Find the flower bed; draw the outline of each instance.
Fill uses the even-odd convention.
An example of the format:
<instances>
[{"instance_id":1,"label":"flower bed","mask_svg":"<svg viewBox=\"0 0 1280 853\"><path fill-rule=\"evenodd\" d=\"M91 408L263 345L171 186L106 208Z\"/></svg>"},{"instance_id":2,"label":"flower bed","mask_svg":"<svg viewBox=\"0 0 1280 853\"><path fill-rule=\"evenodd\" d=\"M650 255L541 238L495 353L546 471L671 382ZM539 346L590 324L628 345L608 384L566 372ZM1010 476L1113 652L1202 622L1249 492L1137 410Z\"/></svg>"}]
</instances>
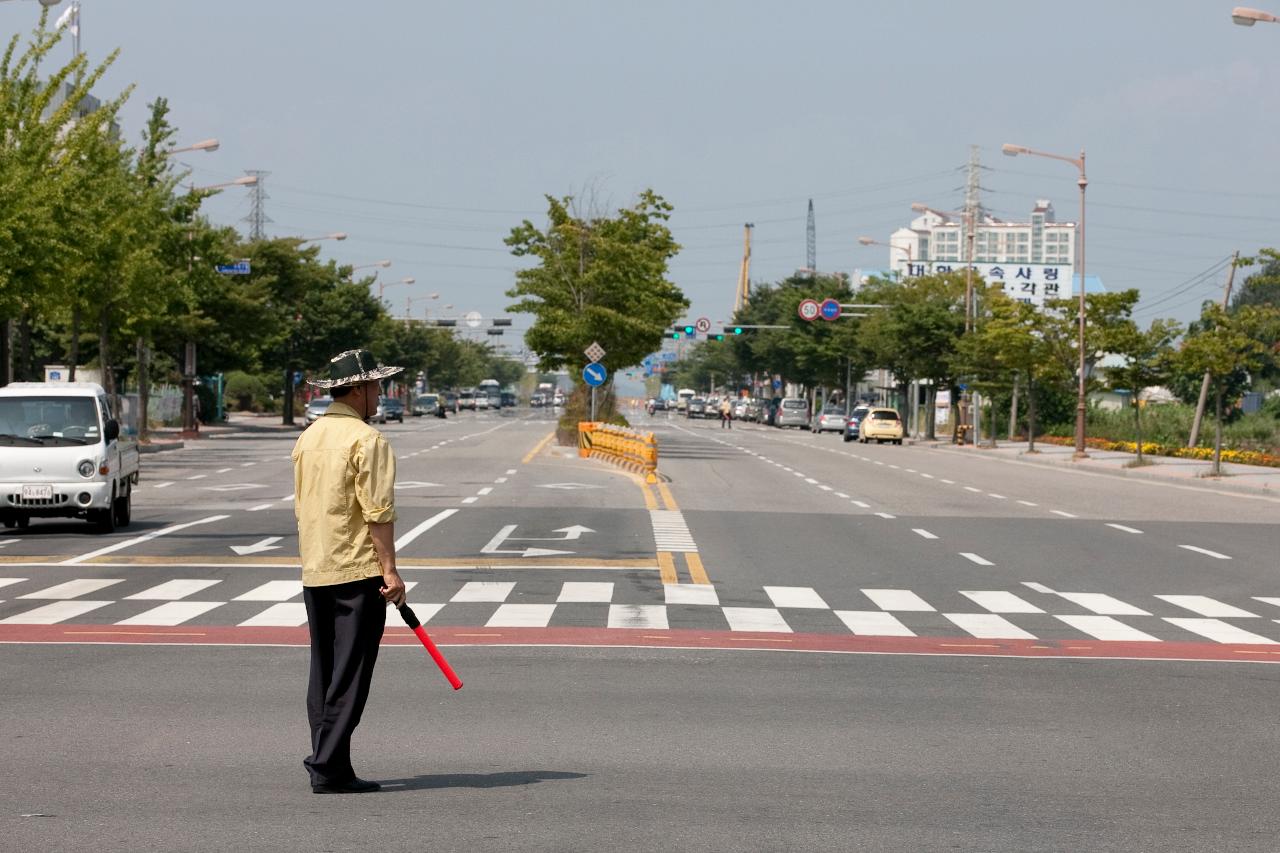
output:
<instances>
[{"instance_id":1,"label":"flower bed","mask_svg":"<svg viewBox=\"0 0 1280 853\"><path fill-rule=\"evenodd\" d=\"M1213 447L1199 447L1171 446L1148 442L1143 442L1142 451L1144 455L1162 456L1208 460L1213 459ZM1280 456L1261 452L1223 448L1221 454L1222 461L1242 464L1275 467L1280 468ZM1131 441L1117 441L1101 438L1086 438L1086 446L1097 449L1133 453L1137 452L1136 443ZM1074 438L1046 435L1037 437L1036 441L1057 445L1074 446Z\"/></svg>"}]
</instances>

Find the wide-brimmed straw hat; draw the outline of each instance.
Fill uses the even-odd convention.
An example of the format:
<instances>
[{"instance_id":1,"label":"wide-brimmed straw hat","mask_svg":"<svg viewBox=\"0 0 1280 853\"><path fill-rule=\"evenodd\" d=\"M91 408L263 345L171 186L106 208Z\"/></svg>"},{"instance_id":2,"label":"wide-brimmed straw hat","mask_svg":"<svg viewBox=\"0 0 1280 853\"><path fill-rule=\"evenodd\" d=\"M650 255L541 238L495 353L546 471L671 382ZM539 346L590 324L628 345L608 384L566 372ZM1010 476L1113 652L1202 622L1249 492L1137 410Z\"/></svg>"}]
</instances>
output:
<instances>
[{"instance_id":1,"label":"wide-brimmed straw hat","mask_svg":"<svg viewBox=\"0 0 1280 853\"><path fill-rule=\"evenodd\" d=\"M323 388L334 388L355 385L365 382L387 378L403 371L404 367L379 365L370 351L363 349L353 349L341 353L331 359L329 366L329 380L308 380L310 384Z\"/></svg>"}]
</instances>

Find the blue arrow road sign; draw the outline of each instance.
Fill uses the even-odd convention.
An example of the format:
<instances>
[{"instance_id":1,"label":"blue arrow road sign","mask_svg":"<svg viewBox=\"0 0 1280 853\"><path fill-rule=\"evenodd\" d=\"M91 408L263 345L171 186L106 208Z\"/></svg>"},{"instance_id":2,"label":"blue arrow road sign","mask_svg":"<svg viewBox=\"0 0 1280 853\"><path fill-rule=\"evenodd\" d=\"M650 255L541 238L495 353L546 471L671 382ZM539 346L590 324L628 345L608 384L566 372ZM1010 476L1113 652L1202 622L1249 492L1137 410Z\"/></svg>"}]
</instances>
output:
<instances>
[{"instance_id":1,"label":"blue arrow road sign","mask_svg":"<svg viewBox=\"0 0 1280 853\"><path fill-rule=\"evenodd\" d=\"M247 275L251 273L250 261L240 261L235 263L226 265L216 265L216 271L222 274L237 275Z\"/></svg>"},{"instance_id":2,"label":"blue arrow road sign","mask_svg":"<svg viewBox=\"0 0 1280 853\"><path fill-rule=\"evenodd\" d=\"M836 299L825 299L820 306L820 314L822 318L829 321L834 320L839 318L841 314L841 305Z\"/></svg>"},{"instance_id":3,"label":"blue arrow road sign","mask_svg":"<svg viewBox=\"0 0 1280 853\"><path fill-rule=\"evenodd\" d=\"M601 363L592 363L585 366L583 370L583 378L587 385L594 387L598 387L604 384L607 378L607 370Z\"/></svg>"}]
</instances>

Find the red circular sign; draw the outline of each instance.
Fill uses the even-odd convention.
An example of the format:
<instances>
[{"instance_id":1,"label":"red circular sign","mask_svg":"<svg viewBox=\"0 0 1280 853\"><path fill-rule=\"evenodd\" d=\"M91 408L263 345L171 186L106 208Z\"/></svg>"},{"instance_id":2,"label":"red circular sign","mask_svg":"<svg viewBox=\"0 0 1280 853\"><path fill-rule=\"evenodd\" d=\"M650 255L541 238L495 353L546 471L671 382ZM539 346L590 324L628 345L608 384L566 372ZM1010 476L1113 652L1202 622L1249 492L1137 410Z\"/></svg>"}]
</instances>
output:
<instances>
[{"instance_id":1,"label":"red circular sign","mask_svg":"<svg viewBox=\"0 0 1280 853\"><path fill-rule=\"evenodd\" d=\"M816 319L820 316L820 308L819 303L812 299L805 299L799 303L798 311L800 318L807 321L812 321Z\"/></svg>"},{"instance_id":2,"label":"red circular sign","mask_svg":"<svg viewBox=\"0 0 1280 853\"><path fill-rule=\"evenodd\" d=\"M695 324L697 331L705 333L709 331L711 327L711 322L707 317L698 318Z\"/></svg>"}]
</instances>

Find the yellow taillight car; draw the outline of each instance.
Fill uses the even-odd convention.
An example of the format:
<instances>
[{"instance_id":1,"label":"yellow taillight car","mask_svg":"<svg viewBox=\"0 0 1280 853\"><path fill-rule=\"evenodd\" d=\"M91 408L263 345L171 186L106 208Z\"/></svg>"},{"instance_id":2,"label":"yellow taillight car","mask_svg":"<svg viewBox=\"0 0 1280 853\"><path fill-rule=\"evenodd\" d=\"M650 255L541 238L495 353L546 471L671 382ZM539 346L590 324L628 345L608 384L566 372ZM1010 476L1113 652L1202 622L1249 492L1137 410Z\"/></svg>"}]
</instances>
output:
<instances>
[{"instance_id":1,"label":"yellow taillight car","mask_svg":"<svg viewBox=\"0 0 1280 853\"><path fill-rule=\"evenodd\" d=\"M873 440L880 444L886 441L901 445L903 439L904 431L901 417L896 410L888 408L872 408L863 418L860 424L860 441L865 444Z\"/></svg>"}]
</instances>

